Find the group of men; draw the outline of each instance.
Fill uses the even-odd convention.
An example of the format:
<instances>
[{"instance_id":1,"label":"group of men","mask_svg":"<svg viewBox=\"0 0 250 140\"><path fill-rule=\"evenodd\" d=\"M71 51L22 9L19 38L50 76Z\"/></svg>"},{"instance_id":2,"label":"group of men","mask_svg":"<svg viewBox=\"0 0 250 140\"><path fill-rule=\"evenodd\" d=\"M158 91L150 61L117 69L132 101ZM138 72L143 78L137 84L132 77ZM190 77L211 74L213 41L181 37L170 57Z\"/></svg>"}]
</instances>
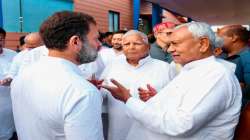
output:
<instances>
[{"instance_id":1,"label":"group of men","mask_svg":"<svg viewBox=\"0 0 250 140\"><path fill-rule=\"evenodd\" d=\"M192 22L179 25L172 23L159 24L155 29L156 42L150 46L147 36L141 32L133 29L126 32L118 32L113 35L112 42L112 48L103 48L98 39L98 29L94 18L84 13L64 11L54 14L44 21L39 30L39 35L44 45L30 51L23 56L24 64L19 64L24 68L18 68L10 72L11 62L15 54L11 52L7 58L7 53L1 46L0 65L4 65L1 69L1 90L12 90L2 92L0 96L0 105L9 109L1 110L0 120L4 127L0 126L0 140L8 140L15 128L19 139L24 140L52 140L56 139L69 140L104 140L101 115L103 111L103 100L107 100L106 109L109 118L108 127L108 140L187 140L198 140L202 139L211 140L228 140L233 139L235 129L239 119L242 100L242 91L248 88L248 73L241 74L242 80L238 76L239 71L245 71L246 62L240 59L246 58L244 51L230 51L228 58L235 55L236 70L232 70L225 61L215 57L213 51L217 45L216 36L208 24L200 22ZM245 42L239 37L223 32L224 29L220 29L217 35L224 39L224 44L241 40L243 49L247 50ZM1 114L6 114L10 116L8 120ZM180 69L176 70L176 65L181 65ZM13 111L14 123L11 117ZM4 99L4 95L9 100Z\"/></svg>"}]
</instances>

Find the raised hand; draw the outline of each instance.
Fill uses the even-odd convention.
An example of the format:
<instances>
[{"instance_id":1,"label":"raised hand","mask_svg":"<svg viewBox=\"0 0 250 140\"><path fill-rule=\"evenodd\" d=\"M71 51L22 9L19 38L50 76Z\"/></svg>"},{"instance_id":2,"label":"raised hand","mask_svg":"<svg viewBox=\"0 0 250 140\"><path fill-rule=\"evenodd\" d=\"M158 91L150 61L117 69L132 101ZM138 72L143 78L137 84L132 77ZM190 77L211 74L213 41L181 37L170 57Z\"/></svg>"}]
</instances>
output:
<instances>
[{"instance_id":1,"label":"raised hand","mask_svg":"<svg viewBox=\"0 0 250 140\"><path fill-rule=\"evenodd\" d=\"M11 82L12 82L12 78L7 78L0 80L0 85L5 86L10 86Z\"/></svg>"},{"instance_id":2,"label":"raised hand","mask_svg":"<svg viewBox=\"0 0 250 140\"><path fill-rule=\"evenodd\" d=\"M157 91L149 84L147 84L147 89L144 89L140 87L139 89L138 87L139 95L139 96L141 100L146 102L148 100L152 97L156 95L157 93Z\"/></svg>"},{"instance_id":3,"label":"raised hand","mask_svg":"<svg viewBox=\"0 0 250 140\"><path fill-rule=\"evenodd\" d=\"M113 79L111 79L111 81L115 86L102 85L101 87L105 88L106 89L111 93L113 97L117 99L126 103L127 100L131 97L129 89L127 89L121 84L115 80Z\"/></svg>"},{"instance_id":4,"label":"raised hand","mask_svg":"<svg viewBox=\"0 0 250 140\"><path fill-rule=\"evenodd\" d=\"M94 73L91 77L91 79L88 79L89 82L96 86L97 89L100 89L102 84L104 80L102 79L100 80L96 79L95 75Z\"/></svg>"}]
</instances>

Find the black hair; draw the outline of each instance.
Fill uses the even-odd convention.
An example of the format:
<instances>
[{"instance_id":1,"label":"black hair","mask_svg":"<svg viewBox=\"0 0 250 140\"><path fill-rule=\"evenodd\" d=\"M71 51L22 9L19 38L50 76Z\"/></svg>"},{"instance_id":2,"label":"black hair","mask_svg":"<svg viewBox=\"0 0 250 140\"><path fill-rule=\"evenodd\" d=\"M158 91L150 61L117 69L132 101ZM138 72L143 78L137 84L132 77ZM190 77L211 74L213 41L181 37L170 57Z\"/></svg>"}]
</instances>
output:
<instances>
[{"instance_id":1,"label":"black hair","mask_svg":"<svg viewBox=\"0 0 250 140\"><path fill-rule=\"evenodd\" d=\"M1 33L4 37L5 39L6 35L6 31L1 27L0 28L0 35Z\"/></svg>"},{"instance_id":2,"label":"black hair","mask_svg":"<svg viewBox=\"0 0 250 140\"><path fill-rule=\"evenodd\" d=\"M79 36L82 40L85 38L89 31L90 24L92 24L96 25L96 23L93 17L87 14L79 12L65 11L61 11L63 12L57 12L44 21L40 27L40 31L39 32L46 47L50 49L52 49L63 50L67 48L67 44L70 38L71 37L75 35Z\"/></svg>"}]
</instances>

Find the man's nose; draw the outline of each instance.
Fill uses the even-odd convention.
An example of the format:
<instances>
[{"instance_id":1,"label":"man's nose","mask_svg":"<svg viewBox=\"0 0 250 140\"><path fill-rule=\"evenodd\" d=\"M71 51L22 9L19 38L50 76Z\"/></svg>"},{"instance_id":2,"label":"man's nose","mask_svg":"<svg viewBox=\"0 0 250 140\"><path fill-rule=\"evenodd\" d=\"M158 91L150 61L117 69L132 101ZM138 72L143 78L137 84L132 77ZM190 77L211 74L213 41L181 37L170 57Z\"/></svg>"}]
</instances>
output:
<instances>
[{"instance_id":1,"label":"man's nose","mask_svg":"<svg viewBox=\"0 0 250 140\"><path fill-rule=\"evenodd\" d=\"M174 49L173 45L170 44L167 50L168 53L170 53L174 51Z\"/></svg>"},{"instance_id":2,"label":"man's nose","mask_svg":"<svg viewBox=\"0 0 250 140\"><path fill-rule=\"evenodd\" d=\"M97 50L101 50L100 49L102 45L102 43L98 40L97 39L96 44L95 46Z\"/></svg>"}]
</instances>

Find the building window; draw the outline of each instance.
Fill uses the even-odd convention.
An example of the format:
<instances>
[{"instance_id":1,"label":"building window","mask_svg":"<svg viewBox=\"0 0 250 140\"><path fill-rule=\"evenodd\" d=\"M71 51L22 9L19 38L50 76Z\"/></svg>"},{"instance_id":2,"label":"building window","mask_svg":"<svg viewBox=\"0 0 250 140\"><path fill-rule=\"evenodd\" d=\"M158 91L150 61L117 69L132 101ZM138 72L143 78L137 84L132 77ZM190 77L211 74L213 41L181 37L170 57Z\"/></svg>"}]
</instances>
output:
<instances>
[{"instance_id":1,"label":"building window","mask_svg":"<svg viewBox=\"0 0 250 140\"><path fill-rule=\"evenodd\" d=\"M119 30L120 26L119 27L120 21L120 16L118 12L110 11L109 12L109 31L111 32L115 32Z\"/></svg>"}]
</instances>

